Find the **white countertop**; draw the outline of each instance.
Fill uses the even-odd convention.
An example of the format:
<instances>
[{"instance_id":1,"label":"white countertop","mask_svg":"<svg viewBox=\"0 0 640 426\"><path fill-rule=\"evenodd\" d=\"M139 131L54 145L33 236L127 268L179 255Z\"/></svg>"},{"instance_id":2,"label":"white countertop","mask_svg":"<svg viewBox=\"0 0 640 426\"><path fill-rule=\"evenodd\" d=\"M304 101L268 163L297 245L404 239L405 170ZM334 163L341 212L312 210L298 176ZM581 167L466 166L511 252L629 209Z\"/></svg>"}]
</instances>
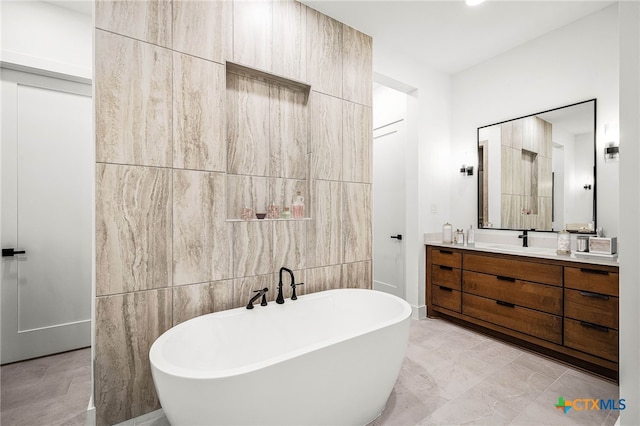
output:
<instances>
[{"instance_id":1,"label":"white countertop","mask_svg":"<svg viewBox=\"0 0 640 426\"><path fill-rule=\"evenodd\" d=\"M512 245L481 242L469 245L455 244L446 244L438 240L426 240L425 245L474 251L505 254L563 261L574 262L582 264L592 264L619 267L617 255L613 258L591 254L575 253L568 255L563 255L557 254L555 249L542 247L524 247Z\"/></svg>"}]
</instances>

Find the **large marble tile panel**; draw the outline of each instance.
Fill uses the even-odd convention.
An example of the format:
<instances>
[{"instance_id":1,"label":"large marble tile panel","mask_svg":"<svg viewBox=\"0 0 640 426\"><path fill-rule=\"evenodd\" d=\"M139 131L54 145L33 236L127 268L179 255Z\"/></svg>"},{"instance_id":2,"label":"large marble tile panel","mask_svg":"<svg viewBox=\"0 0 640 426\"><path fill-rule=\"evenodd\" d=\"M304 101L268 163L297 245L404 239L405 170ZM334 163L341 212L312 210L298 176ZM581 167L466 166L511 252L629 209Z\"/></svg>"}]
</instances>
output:
<instances>
[{"instance_id":1,"label":"large marble tile panel","mask_svg":"<svg viewBox=\"0 0 640 426\"><path fill-rule=\"evenodd\" d=\"M422 400L404 385L400 383L396 383L386 404L385 408L380 417L371 422L368 426L404 425L415 425L434 411L442 402L433 397L428 400Z\"/></svg>"},{"instance_id":2,"label":"large marble tile panel","mask_svg":"<svg viewBox=\"0 0 640 426\"><path fill-rule=\"evenodd\" d=\"M101 162L156 166L171 166L172 144L172 113L171 102L172 92L171 69L171 55L169 50L118 35L96 30L95 41L96 60L95 79L96 137L96 161Z\"/></svg>"},{"instance_id":3,"label":"large marble tile panel","mask_svg":"<svg viewBox=\"0 0 640 426\"><path fill-rule=\"evenodd\" d=\"M347 288L353 288L372 289L372 261L366 261L364 262L346 263L342 265L342 287Z\"/></svg>"},{"instance_id":4,"label":"large marble tile panel","mask_svg":"<svg viewBox=\"0 0 640 426\"><path fill-rule=\"evenodd\" d=\"M316 92L311 92L310 99L310 129L311 133L310 144L310 150L312 155L311 164L311 177L316 179L333 180L342 180L342 174L342 100Z\"/></svg>"},{"instance_id":5,"label":"large marble tile panel","mask_svg":"<svg viewBox=\"0 0 640 426\"><path fill-rule=\"evenodd\" d=\"M160 407L154 388L148 355L150 347L156 338L171 327L171 289L154 290L100 297L96 298L95 342L94 383L94 396L97 415L97 425L111 425L143 414L155 410Z\"/></svg>"},{"instance_id":6,"label":"large marble tile panel","mask_svg":"<svg viewBox=\"0 0 640 426\"><path fill-rule=\"evenodd\" d=\"M96 170L96 291L97 296L171 286L171 225L172 219L171 202L172 198L171 173L169 169L103 164L97 163Z\"/></svg>"},{"instance_id":7,"label":"large marble tile panel","mask_svg":"<svg viewBox=\"0 0 640 426\"><path fill-rule=\"evenodd\" d=\"M180 170L174 170L173 181L174 190L173 253L173 284L177 285L215 281L231 277L232 257L231 258L232 236L231 228L225 221L226 204L225 175L220 173Z\"/></svg>"},{"instance_id":8,"label":"large marble tile panel","mask_svg":"<svg viewBox=\"0 0 640 426\"><path fill-rule=\"evenodd\" d=\"M179 53L173 53L173 167L178 168L226 172L225 89L225 67L219 64Z\"/></svg>"},{"instance_id":9,"label":"large marble tile panel","mask_svg":"<svg viewBox=\"0 0 640 426\"><path fill-rule=\"evenodd\" d=\"M252 221L250 222L237 222L233 223L233 241L234 277L243 277L267 274L273 272L272 265L273 230L271 221Z\"/></svg>"},{"instance_id":10,"label":"large marble tile panel","mask_svg":"<svg viewBox=\"0 0 640 426\"><path fill-rule=\"evenodd\" d=\"M307 227L305 221L288 220L286 221L273 221L273 271L277 271L281 267L286 267L293 270L305 268L306 264L307 244L306 237Z\"/></svg>"},{"instance_id":11,"label":"large marble tile panel","mask_svg":"<svg viewBox=\"0 0 640 426\"><path fill-rule=\"evenodd\" d=\"M238 0L233 0L233 54L234 62L266 71L272 71L272 34L273 22L272 1ZM283 32L282 28L276 29Z\"/></svg>"},{"instance_id":12,"label":"large marble tile panel","mask_svg":"<svg viewBox=\"0 0 640 426\"><path fill-rule=\"evenodd\" d=\"M301 179L307 179L308 128L307 107L304 93L292 90L282 86L272 85L270 89L270 175L274 177Z\"/></svg>"},{"instance_id":13,"label":"large marble tile panel","mask_svg":"<svg viewBox=\"0 0 640 426\"><path fill-rule=\"evenodd\" d=\"M306 6L297 1L291 0L279 0L273 2L273 46L272 69L274 74L283 76L298 81L306 82L306 17L307 15Z\"/></svg>"},{"instance_id":14,"label":"large marble tile panel","mask_svg":"<svg viewBox=\"0 0 640 426\"><path fill-rule=\"evenodd\" d=\"M330 265L342 263L343 246L342 229L342 184L338 182L324 181L313 181L311 214L312 220L307 222L307 267L312 267Z\"/></svg>"},{"instance_id":15,"label":"large marble tile panel","mask_svg":"<svg viewBox=\"0 0 640 426\"><path fill-rule=\"evenodd\" d=\"M232 2L227 0L205 0L201 1L187 0L173 0L172 4L173 18L173 50L224 64L225 60L231 57L232 45Z\"/></svg>"},{"instance_id":16,"label":"large marble tile panel","mask_svg":"<svg viewBox=\"0 0 640 426\"><path fill-rule=\"evenodd\" d=\"M442 363L431 370L423 374L430 376L441 390L441 396L449 399L453 399L464 393L479 383L497 369L492 364L478 359L466 357L456 357Z\"/></svg>"},{"instance_id":17,"label":"large marble tile panel","mask_svg":"<svg viewBox=\"0 0 640 426\"><path fill-rule=\"evenodd\" d=\"M222 281L181 286L177 286L173 288L173 326L195 317L211 313L233 308L233 280L224 280Z\"/></svg>"},{"instance_id":18,"label":"large marble tile panel","mask_svg":"<svg viewBox=\"0 0 640 426\"><path fill-rule=\"evenodd\" d=\"M268 176L270 160L269 143L269 103L270 92L268 83L227 72L227 129L228 151L228 166L227 170L229 173L259 176Z\"/></svg>"},{"instance_id":19,"label":"large marble tile panel","mask_svg":"<svg viewBox=\"0 0 640 426\"><path fill-rule=\"evenodd\" d=\"M372 107L373 66L372 68L373 50L373 41L371 37L352 28L343 24L343 99Z\"/></svg>"},{"instance_id":20,"label":"large marble tile panel","mask_svg":"<svg viewBox=\"0 0 640 426\"><path fill-rule=\"evenodd\" d=\"M343 134L343 140L342 177L344 181L371 183L372 179L372 142L373 138L372 123L372 108L349 102L343 102L343 122L342 126Z\"/></svg>"},{"instance_id":21,"label":"large marble tile panel","mask_svg":"<svg viewBox=\"0 0 640 426\"><path fill-rule=\"evenodd\" d=\"M372 214L371 191L371 184L349 183L343 183L343 204L342 227L344 249L343 262L349 262L363 261L372 259Z\"/></svg>"},{"instance_id":22,"label":"large marble tile panel","mask_svg":"<svg viewBox=\"0 0 640 426\"><path fill-rule=\"evenodd\" d=\"M304 217L310 217L311 211L311 198L309 195L309 182L305 180L273 178L269 180L269 205L272 203L280 207L280 211L281 215L284 207L289 207L292 213L292 205L298 191L303 196L305 205L304 208Z\"/></svg>"},{"instance_id":23,"label":"large marble tile panel","mask_svg":"<svg viewBox=\"0 0 640 426\"><path fill-rule=\"evenodd\" d=\"M342 265L332 265L323 267L308 269L306 271L306 275L305 290L306 294L341 288L342 286Z\"/></svg>"},{"instance_id":24,"label":"large marble tile panel","mask_svg":"<svg viewBox=\"0 0 640 426\"><path fill-rule=\"evenodd\" d=\"M95 27L165 47L171 47L171 16L172 4L171 0L149 0L145 1L133 0L97 0L95 4Z\"/></svg>"},{"instance_id":25,"label":"large marble tile panel","mask_svg":"<svg viewBox=\"0 0 640 426\"><path fill-rule=\"evenodd\" d=\"M311 8L307 8L307 41L306 45L307 63L307 78L313 90L342 98L342 32L343 24Z\"/></svg>"},{"instance_id":26,"label":"large marble tile panel","mask_svg":"<svg viewBox=\"0 0 640 426\"><path fill-rule=\"evenodd\" d=\"M551 197L553 189L553 178L552 159L549 157L543 157L539 155L537 163L538 169L537 173L538 177L538 196L542 196Z\"/></svg>"},{"instance_id":27,"label":"large marble tile panel","mask_svg":"<svg viewBox=\"0 0 640 426\"><path fill-rule=\"evenodd\" d=\"M263 177L240 175L227 175L227 192L229 195L227 202L227 218L232 219L241 219L241 208L248 207L252 209L254 213L263 213L267 211L267 208L273 201L269 194L270 190L269 184L270 179ZM256 219L254 215L251 219Z\"/></svg>"}]
</instances>

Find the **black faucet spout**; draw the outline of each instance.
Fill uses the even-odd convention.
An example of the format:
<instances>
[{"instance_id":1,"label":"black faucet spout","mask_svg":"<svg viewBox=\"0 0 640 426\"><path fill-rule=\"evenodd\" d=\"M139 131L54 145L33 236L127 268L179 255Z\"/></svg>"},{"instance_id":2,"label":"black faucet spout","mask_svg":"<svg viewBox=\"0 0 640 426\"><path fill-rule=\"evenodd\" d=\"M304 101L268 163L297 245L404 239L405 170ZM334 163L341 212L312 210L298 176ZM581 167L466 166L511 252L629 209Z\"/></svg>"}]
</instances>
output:
<instances>
[{"instance_id":1,"label":"black faucet spout","mask_svg":"<svg viewBox=\"0 0 640 426\"><path fill-rule=\"evenodd\" d=\"M526 230L521 231L524 233L518 236L519 239L520 237L523 241L523 247L528 247L528 230L524 229Z\"/></svg>"},{"instance_id":2,"label":"black faucet spout","mask_svg":"<svg viewBox=\"0 0 640 426\"><path fill-rule=\"evenodd\" d=\"M278 296L277 294L276 303L279 304L283 304L284 302L283 291L282 292L283 283L282 279L283 271L288 272L291 278L292 287L294 284L295 286L295 280L294 276L293 271L285 267L281 267L279 271Z\"/></svg>"}]
</instances>

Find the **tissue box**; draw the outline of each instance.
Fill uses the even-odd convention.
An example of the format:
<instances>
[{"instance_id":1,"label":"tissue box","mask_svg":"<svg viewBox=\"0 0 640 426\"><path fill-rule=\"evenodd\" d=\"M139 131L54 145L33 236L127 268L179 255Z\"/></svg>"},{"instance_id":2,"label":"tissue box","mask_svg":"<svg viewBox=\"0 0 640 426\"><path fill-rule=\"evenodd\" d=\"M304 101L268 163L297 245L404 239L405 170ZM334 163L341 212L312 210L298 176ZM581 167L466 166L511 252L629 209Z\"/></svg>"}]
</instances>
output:
<instances>
[{"instance_id":1,"label":"tissue box","mask_svg":"<svg viewBox=\"0 0 640 426\"><path fill-rule=\"evenodd\" d=\"M589 252L599 254L609 254L609 255L617 253L617 237L589 237Z\"/></svg>"}]
</instances>

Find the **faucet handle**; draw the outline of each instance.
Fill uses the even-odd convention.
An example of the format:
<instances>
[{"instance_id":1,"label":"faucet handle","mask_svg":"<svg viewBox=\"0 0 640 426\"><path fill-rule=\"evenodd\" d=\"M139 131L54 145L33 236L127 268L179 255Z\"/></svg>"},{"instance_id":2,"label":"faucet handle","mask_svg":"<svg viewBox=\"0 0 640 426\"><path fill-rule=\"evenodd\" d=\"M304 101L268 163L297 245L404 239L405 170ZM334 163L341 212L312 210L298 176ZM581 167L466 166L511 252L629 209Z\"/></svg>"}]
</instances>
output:
<instances>
[{"instance_id":1,"label":"faucet handle","mask_svg":"<svg viewBox=\"0 0 640 426\"><path fill-rule=\"evenodd\" d=\"M292 295L291 300L297 300L296 290L296 286L304 285L304 283L297 283L293 282L291 283L292 291Z\"/></svg>"},{"instance_id":2,"label":"faucet handle","mask_svg":"<svg viewBox=\"0 0 640 426\"><path fill-rule=\"evenodd\" d=\"M267 289L266 287L261 290L256 290L253 292L261 294L262 297L260 306L267 306L266 294L268 291L268 287Z\"/></svg>"}]
</instances>

